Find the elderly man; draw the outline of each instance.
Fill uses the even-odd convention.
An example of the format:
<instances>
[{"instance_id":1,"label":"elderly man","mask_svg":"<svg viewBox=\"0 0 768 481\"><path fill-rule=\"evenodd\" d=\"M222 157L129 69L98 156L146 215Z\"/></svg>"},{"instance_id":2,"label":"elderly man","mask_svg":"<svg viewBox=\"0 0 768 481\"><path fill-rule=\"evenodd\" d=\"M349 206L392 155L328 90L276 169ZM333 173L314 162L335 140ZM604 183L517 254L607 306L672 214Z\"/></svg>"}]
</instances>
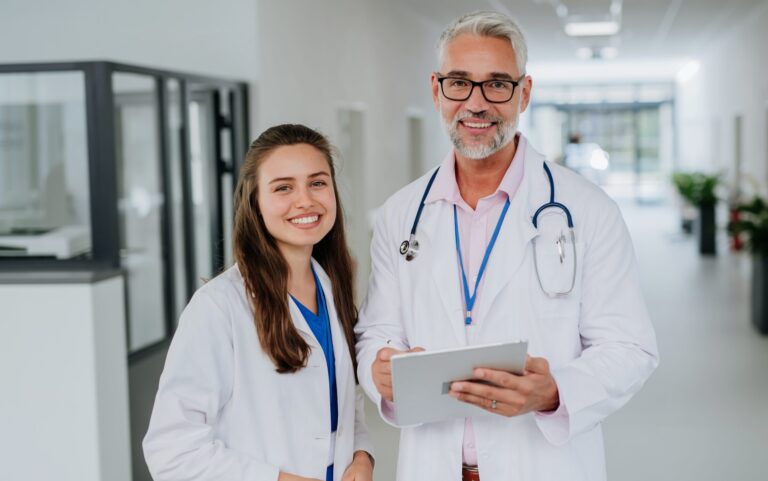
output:
<instances>
[{"instance_id":1,"label":"elderly man","mask_svg":"<svg viewBox=\"0 0 768 481\"><path fill-rule=\"evenodd\" d=\"M431 75L433 100L454 147L439 167L393 195L381 209L372 243L372 273L368 295L356 327L359 381L386 421L396 426L390 363L392 355L415 349L433 350L527 339L529 356L523 375L489 369L475 369L475 380L452 383L450 396L488 411L490 415L421 424L402 428L398 469L398 481L460 480L600 480L606 478L601 422L637 392L658 364L655 336L641 295L633 247L618 208L601 190L569 170L545 161L517 131L519 115L528 107L533 81L526 73L527 49L524 37L514 21L499 13L477 12L460 17L443 32L439 44L439 70Z\"/></svg>"}]
</instances>

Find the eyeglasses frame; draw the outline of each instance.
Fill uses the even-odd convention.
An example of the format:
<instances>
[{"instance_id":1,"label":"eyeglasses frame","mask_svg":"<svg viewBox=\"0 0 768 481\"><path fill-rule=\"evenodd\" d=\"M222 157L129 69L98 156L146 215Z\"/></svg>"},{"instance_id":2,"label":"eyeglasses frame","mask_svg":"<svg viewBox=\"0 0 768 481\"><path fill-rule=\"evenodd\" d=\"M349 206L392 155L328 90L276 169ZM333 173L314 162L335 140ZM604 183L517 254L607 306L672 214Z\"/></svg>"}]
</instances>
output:
<instances>
[{"instance_id":1,"label":"eyeglasses frame","mask_svg":"<svg viewBox=\"0 0 768 481\"><path fill-rule=\"evenodd\" d=\"M499 79L489 79L482 81L474 81L465 77L451 76L443 76L438 72L434 72L435 75L440 86L441 93L446 99L454 101L465 101L470 98L476 86L479 87L482 95L485 100L490 103L500 104L509 102L514 96L516 89L525 77L527 73L523 73L517 80ZM489 100L482 85L489 82L496 82L498 81L511 83L513 86L512 91L508 99L501 101ZM466 81L472 85L466 97L462 98L453 98L446 95L444 91L443 81L447 79L453 79Z\"/></svg>"}]
</instances>

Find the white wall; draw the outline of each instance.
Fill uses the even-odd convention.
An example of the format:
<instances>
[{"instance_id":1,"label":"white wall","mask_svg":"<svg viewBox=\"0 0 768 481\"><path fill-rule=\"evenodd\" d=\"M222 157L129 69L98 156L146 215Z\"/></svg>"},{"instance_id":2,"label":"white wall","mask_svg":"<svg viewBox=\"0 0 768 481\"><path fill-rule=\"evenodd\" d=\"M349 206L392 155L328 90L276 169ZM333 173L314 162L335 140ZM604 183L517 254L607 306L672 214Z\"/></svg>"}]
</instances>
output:
<instances>
[{"instance_id":1,"label":"white wall","mask_svg":"<svg viewBox=\"0 0 768 481\"><path fill-rule=\"evenodd\" d=\"M252 78L256 70L255 43L255 0L188 1L182 0L134 0L130 1L108 0L3 0L0 4L0 63L42 62L80 60L112 60L149 66L244 79Z\"/></svg>"},{"instance_id":2,"label":"white wall","mask_svg":"<svg viewBox=\"0 0 768 481\"><path fill-rule=\"evenodd\" d=\"M390 194L408 181L407 117L410 109L422 110L425 121L425 158L434 160L429 165L437 164L448 147L440 133L439 119L432 106L429 77L436 65L434 47L441 28L412 15L396 4L371 0L341 0L337 1L293 0L279 2L264 0L259 3L258 38L260 65L257 131L278 123L300 122L319 129L334 138L337 133L337 110L342 107L356 106L365 110L368 129L366 164L368 194L365 200L371 206L379 205Z\"/></svg>"},{"instance_id":3,"label":"white wall","mask_svg":"<svg viewBox=\"0 0 768 481\"><path fill-rule=\"evenodd\" d=\"M743 158L743 173L746 194L754 193L751 183L757 183L764 196L768 182L768 60L763 47L768 44L768 3L763 3L753 11L748 21L731 29L718 44L704 46L698 59L701 67L697 74L685 83L678 83L677 96L677 121L679 132L679 169L694 169L726 173L729 182L733 179L734 152L735 148L734 119L738 114L743 116L742 154Z\"/></svg>"}]
</instances>

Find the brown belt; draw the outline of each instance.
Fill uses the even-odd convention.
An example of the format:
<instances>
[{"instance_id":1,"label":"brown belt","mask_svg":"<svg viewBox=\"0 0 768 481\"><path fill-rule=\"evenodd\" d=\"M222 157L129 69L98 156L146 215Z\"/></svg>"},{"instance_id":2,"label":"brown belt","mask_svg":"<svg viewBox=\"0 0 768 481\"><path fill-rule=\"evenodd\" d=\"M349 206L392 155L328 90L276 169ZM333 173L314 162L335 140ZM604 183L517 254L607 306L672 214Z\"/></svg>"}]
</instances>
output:
<instances>
[{"instance_id":1,"label":"brown belt","mask_svg":"<svg viewBox=\"0 0 768 481\"><path fill-rule=\"evenodd\" d=\"M480 481L479 472L477 466L470 466L464 465L462 469L462 481Z\"/></svg>"}]
</instances>

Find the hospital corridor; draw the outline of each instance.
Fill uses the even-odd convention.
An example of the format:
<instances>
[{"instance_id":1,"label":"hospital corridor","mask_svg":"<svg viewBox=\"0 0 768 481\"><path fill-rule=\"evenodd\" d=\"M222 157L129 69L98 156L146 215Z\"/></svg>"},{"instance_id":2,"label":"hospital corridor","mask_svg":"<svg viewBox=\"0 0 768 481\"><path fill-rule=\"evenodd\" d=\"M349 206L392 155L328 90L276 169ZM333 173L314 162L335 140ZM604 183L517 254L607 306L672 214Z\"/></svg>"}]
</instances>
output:
<instances>
[{"instance_id":1,"label":"hospital corridor","mask_svg":"<svg viewBox=\"0 0 768 481\"><path fill-rule=\"evenodd\" d=\"M0 0L0 481L768 481L768 22L768 0L163 0Z\"/></svg>"}]
</instances>

